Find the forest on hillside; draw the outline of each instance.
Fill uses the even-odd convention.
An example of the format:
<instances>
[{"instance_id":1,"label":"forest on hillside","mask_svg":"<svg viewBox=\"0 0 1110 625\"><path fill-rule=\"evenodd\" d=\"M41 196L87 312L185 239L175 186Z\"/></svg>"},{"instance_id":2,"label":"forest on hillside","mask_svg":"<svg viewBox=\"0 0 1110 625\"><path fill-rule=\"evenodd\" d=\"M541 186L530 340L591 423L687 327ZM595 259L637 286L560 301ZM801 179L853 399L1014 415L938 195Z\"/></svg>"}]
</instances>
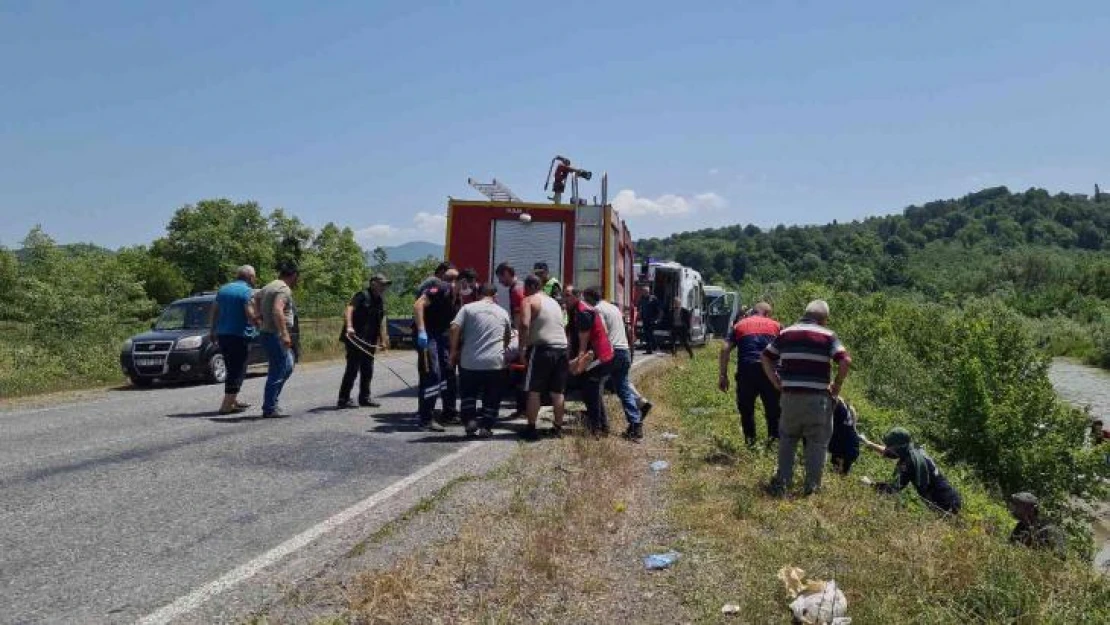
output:
<instances>
[{"instance_id":1,"label":"forest on hillside","mask_svg":"<svg viewBox=\"0 0 1110 625\"><path fill-rule=\"evenodd\" d=\"M766 231L752 225L701 230L637 241L637 253L644 257L672 259L700 270L709 284L748 285L748 292L757 293L760 285L806 281L828 285L840 291L862 294L878 292L899 293L956 306L973 297L997 297L1022 315L1045 322L1037 331L1054 353L1081 356L1110 368L1110 207L1110 197L1050 193L1040 188L1012 194L1005 186L975 192L958 199L940 200L906 208L901 214L873 217L860 221L813 226L779 226Z\"/></svg>"}]
</instances>

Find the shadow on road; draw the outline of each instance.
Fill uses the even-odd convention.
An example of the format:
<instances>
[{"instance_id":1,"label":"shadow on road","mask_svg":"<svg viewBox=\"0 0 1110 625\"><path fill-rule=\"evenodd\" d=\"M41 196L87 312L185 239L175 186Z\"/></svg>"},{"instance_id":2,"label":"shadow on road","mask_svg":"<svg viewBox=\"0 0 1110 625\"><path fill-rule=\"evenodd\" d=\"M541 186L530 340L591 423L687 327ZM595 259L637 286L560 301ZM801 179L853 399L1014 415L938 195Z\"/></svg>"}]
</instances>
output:
<instances>
[{"instance_id":1,"label":"shadow on road","mask_svg":"<svg viewBox=\"0 0 1110 625\"><path fill-rule=\"evenodd\" d=\"M229 424L267 420L282 420L287 418L291 415L280 417L272 417L264 419L260 414L239 414L220 416L214 416L207 418L211 423Z\"/></svg>"},{"instance_id":2,"label":"shadow on road","mask_svg":"<svg viewBox=\"0 0 1110 625\"><path fill-rule=\"evenodd\" d=\"M147 386L139 386L129 383L125 383L118 386L107 388L111 392L147 392L167 389L209 386L217 387L221 385L201 379L195 379L191 380L174 380L158 381ZM246 375L246 379L266 377L266 371L249 371Z\"/></svg>"},{"instance_id":3,"label":"shadow on road","mask_svg":"<svg viewBox=\"0 0 1110 625\"><path fill-rule=\"evenodd\" d=\"M188 413L175 413L166 415L167 418L209 418L223 416L216 410Z\"/></svg>"},{"instance_id":4,"label":"shadow on road","mask_svg":"<svg viewBox=\"0 0 1110 625\"><path fill-rule=\"evenodd\" d=\"M372 433L422 432L417 416L410 412L375 413L368 416L379 424L366 431ZM455 442L462 440L478 440L466 436L461 425L452 424L445 426L449 429L443 433L431 433L427 436L409 440L414 443L432 443ZM521 431L526 424L516 422L506 423L503 418L495 425L494 434L489 440L502 439L516 439Z\"/></svg>"},{"instance_id":5,"label":"shadow on road","mask_svg":"<svg viewBox=\"0 0 1110 625\"><path fill-rule=\"evenodd\" d=\"M418 390L415 388L403 388L397 389L383 393L375 393L374 397L387 397L392 398L407 397L418 398Z\"/></svg>"}]
</instances>

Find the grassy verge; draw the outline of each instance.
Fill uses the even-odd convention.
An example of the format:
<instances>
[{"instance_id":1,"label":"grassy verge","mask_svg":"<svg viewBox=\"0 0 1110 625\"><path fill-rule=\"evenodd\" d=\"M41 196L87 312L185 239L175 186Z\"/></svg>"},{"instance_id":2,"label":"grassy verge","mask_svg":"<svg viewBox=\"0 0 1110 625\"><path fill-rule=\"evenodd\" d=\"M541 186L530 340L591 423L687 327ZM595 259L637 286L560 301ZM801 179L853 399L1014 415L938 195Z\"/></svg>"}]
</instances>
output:
<instances>
[{"instance_id":1,"label":"grassy verge","mask_svg":"<svg viewBox=\"0 0 1110 625\"><path fill-rule=\"evenodd\" d=\"M776 500L765 497L759 487L774 471L774 453L744 448L731 395L715 392L716 367L711 358L701 358L679 375L667 377L655 427L669 427L680 433L673 484L672 522L689 537L681 548L691 555L679 566L675 589L694 613L695 620L715 621L723 603L738 603L747 622L765 622L783 619L786 599L775 576L783 565L802 567L812 579L835 579L849 598L849 614L860 623L897 622L956 623L979 622L1040 623L1110 623L1110 584L1083 562L1060 563L1043 553L1010 547L1005 541L1011 525L1004 509L958 469L948 471L966 499L966 513L956 521L945 521L921 506L913 493L897 498L880 497L858 480L861 475L884 480L893 472L889 462L865 454L848 478L827 475L823 492L817 497ZM860 410L863 430L879 430L897 417L869 405L848 388L847 394Z\"/></svg>"},{"instance_id":2,"label":"grassy verge","mask_svg":"<svg viewBox=\"0 0 1110 625\"><path fill-rule=\"evenodd\" d=\"M119 368L119 347L125 339L149 328L149 324L115 327L103 336L91 337L74 335L66 340L44 342L33 335L30 327L24 324L2 323L0 327L0 398L24 397L40 394L97 388L126 384L127 380ZM341 318L302 319L301 332L302 362L313 362L343 358L344 350L338 339L342 323Z\"/></svg>"},{"instance_id":3,"label":"grassy verge","mask_svg":"<svg viewBox=\"0 0 1110 625\"><path fill-rule=\"evenodd\" d=\"M301 358L303 362L310 362L343 358L345 354L345 349L338 339L344 322L341 317L329 318L305 319L300 322Z\"/></svg>"}]
</instances>

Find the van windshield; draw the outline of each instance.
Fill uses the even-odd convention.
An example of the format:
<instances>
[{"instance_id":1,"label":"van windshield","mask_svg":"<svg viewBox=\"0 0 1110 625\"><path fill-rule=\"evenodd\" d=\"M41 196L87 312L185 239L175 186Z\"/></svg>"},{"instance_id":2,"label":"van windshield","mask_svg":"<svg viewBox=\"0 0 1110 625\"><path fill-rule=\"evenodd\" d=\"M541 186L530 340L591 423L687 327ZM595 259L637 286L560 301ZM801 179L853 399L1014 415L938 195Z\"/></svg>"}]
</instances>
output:
<instances>
[{"instance_id":1,"label":"van windshield","mask_svg":"<svg viewBox=\"0 0 1110 625\"><path fill-rule=\"evenodd\" d=\"M211 303L207 302L197 303L174 303L165 309L155 324L154 329L163 331L176 330L206 329L210 326L209 316L211 308Z\"/></svg>"}]
</instances>

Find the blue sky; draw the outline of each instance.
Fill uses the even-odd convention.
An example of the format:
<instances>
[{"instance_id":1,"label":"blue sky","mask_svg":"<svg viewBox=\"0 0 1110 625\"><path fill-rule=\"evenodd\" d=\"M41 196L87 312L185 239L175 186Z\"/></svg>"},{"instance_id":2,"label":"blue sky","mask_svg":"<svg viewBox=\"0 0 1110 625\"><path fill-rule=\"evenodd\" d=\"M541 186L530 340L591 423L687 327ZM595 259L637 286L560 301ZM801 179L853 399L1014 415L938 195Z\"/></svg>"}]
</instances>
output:
<instances>
[{"instance_id":1,"label":"blue sky","mask_svg":"<svg viewBox=\"0 0 1110 625\"><path fill-rule=\"evenodd\" d=\"M540 200L549 159L562 152L584 167L610 173L610 187L638 237L733 223L819 223L856 218L998 184L1090 193L1094 183L1110 184L1110 2L1080 2L651 2L289 2L70 2L5 0L0 12L0 245L15 246L36 222L61 242L89 241L113 247L157 238L176 207L207 197L254 199L267 208L283 207L315 226L331 221L354 228L366 246L416 239L440 241L446 196L473 197L466 178L499 178L527 199Z\"/></svg>"}]
</instances>

